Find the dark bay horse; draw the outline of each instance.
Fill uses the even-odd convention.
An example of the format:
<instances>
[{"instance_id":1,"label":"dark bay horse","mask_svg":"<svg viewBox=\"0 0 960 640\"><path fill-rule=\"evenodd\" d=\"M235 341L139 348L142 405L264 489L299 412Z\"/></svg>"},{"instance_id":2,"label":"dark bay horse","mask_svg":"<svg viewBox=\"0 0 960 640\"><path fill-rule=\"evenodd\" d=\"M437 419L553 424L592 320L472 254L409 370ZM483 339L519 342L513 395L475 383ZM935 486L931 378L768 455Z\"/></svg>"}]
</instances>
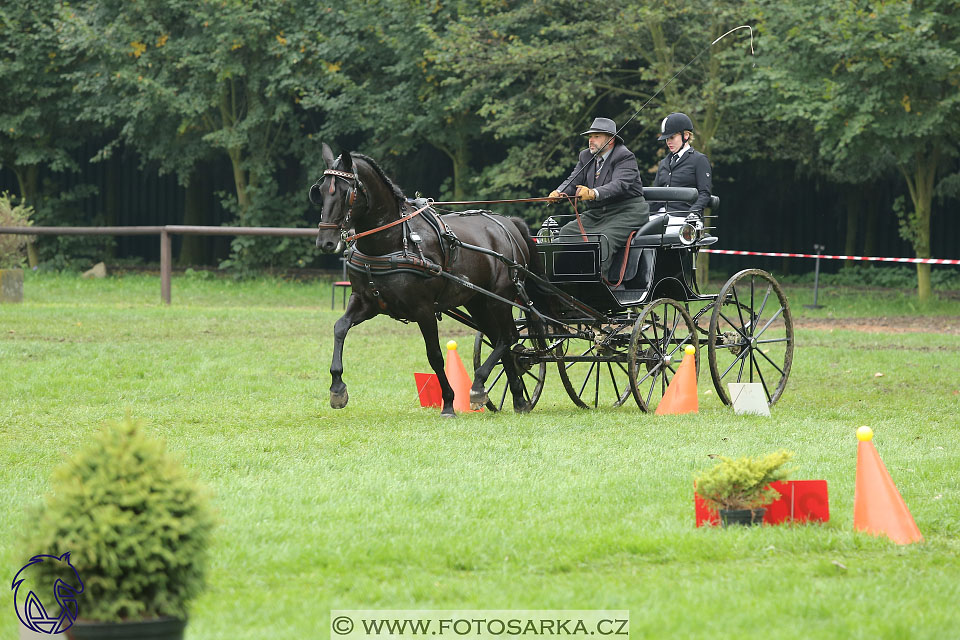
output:
<instances>
[{"instance_id":1,"label":"dark bay horse","mask_svg":"<svg viewBox=\"0 0 960 640\"><path fill-rule=\"evenodd\" d=\"M485 381L493 368L501 358L517 413L531 410L509 348L519 339L510 303L523 295L523 272L486 252L469 249L466 245L485 248L539 274L539 263L530 259L537 254L524 221L487 213L467 212L438 216L422 202L410 203L371 158L346 152L336 159L325 142L322 148L327 169L310 191L310 201L323 206L318 230L317 247L326 253L341 251L344 239L357 241L348 253L349 279L353 288L343 316L335 323L331 371L330 406L337 409L345 407L349 398L343 378L342 349L348 329L380 314L417 323L424 339L428 360L440 382L443 404L441 415L453 416L454 392L445 375L443 353L439 343L437 322L442 312L464 307L475 325L495 344L492 353L476 372L469 399L474 406L486 403ZM486 295L473 287L488 291L503 300Z\"/></svg>"}]
</instances>

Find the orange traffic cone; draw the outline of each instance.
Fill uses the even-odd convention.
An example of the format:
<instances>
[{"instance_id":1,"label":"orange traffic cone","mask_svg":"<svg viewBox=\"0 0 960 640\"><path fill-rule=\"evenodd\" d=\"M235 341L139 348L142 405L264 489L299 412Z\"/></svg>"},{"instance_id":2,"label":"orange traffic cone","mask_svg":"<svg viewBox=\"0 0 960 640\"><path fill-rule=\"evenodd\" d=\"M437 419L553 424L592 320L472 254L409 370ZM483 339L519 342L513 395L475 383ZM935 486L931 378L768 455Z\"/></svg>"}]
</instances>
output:
<instances>
[{"instance_id":1,"label":"orange traffic cone","mask_svg":"<svg viewBox=\"0 0 960 640\"><path fill-rule=\"evenodd\" d=\"M691 345L686 345L684 349L685 355L656 410L655 415L698 413L697 381L696 377L695 348Z\"/></svg>"},{"instance_id":2,"label":"orange traffic cone","mask_svg":"<svg viewBox=\"0 0 960 640\"><path fill-rule=\"evenodd\" d=\"M470 390L472 382L457 352L457 343L452 340L447 342L447 356L444 370L449 382L455 392L454 405L454 411L461 412L482 411L482 408L478 410L470 409Z\"/></svg>"},{"instance_id":3,"label":"orange traffic cone","mask_svg":"<svg viewBox=\"0 0 960 640\"><path fill-rule=\"evenodd\" d=\"M858 448L854 505L854 529L875 535L884 534L899 545L922 541L923 537L871 441L873 436L872 428L864 426L857 429Z\"/></svg>"}]
</instances>

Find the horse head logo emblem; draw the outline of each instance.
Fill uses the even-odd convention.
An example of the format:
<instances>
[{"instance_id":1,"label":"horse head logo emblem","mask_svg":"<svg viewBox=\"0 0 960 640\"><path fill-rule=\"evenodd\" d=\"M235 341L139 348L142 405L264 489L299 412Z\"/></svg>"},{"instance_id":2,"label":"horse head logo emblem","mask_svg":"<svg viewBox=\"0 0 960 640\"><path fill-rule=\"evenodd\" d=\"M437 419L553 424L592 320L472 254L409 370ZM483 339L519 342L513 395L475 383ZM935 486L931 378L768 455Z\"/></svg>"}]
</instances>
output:
<instances>
[{"instance_id":1,"label":"horse head logo emblem","mask_svg":"<svg viewBox=\"0 0 960 640\"><path fill-rule=\"evenodd\" d=\"M44 555L35 556L17 572L12 584L17 615L23 625L33 631L44 634L55 634L63 632L73 624L79 613L78 597L83 591L84 586L77 571L70 562L69 552L60 556ZM48 602L46 607L36 592L41 585L42 576L52 574L57 576L52 587L55 603ZM49 592L50 588L42 590Z\"/></svg>"}]
</instances>

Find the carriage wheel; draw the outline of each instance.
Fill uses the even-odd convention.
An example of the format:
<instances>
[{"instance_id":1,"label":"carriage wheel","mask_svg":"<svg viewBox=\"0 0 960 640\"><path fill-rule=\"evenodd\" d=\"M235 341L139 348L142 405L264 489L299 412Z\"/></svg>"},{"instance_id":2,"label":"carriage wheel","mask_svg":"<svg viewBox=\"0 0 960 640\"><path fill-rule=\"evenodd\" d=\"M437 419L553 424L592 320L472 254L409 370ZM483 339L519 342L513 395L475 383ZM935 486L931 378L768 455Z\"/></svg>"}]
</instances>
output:
<instances>
[{"instance_id":1,"label":"carriage wheel","mask_svg":"<svg viewBox=\"0 0 960 640\"><path fill-rule=\"evenodd\" d=\"M732 276L721 289L713 306L708 335L708 353L711 375L719 398L726 404L732 404L726 385L731 382L757 382L762 384L768 401L771 406L780 398L786 384L792 364L794 341L792 318L786 297L776 280L767 272L757 269L746 269Z\"/></svg>"},{"instance_id":2,"label":"carriage wheel","mask_svg":"<svg viewBox=\"0 0 960 640\"><path fill-rule=\"evenodd\" d=\"M630 343L630 354L629 371L631 388L640 407L647 412L655 410L682 360L685 346L690 343L695 349L696 372L699 373L699 343L695 323L687 311L676 301L664 298L653 301L645 307L634 325Z\"/></svg>"},{"instance_id":3,"label":"carriage wheel","mask_svg":"<svg viewBox=\"0 0 960 640\"><path fill-rule=\"evenodd\" d=\"M520 375L524 397L529 403L531 409L535 406L541 395L546 376L546 362L541 361L537 355L545 350L543 339L539 336L538 323L534 324L531 331L526 312L515 310L515 320L519 333L519 339L504 357L513 357L515 366ZM490 411L501 411L508 396L512 399L501 359L493 368L484 386L488 395L486 406ZM493 343L483 332L476 332L473 357L474 372L479 368L493 350Z\"/></svg>"},{"instance_id":4,"label":"carriage wheel","mask_svg":"<svg viewBox=\"0 0 960 640\"><path fill-rule=\"evenodd\" d=\"M629 335L630 323L622 322L595 329L595 338L591 340L573 337L565 339L557 349L565 357L577 357L578 361L558 362L558 368L562 383L572 401L581 408L594 409L602 405L618 407L623 404L632 394L628 369L629 353Z\"/></svg>"}]
</instances>

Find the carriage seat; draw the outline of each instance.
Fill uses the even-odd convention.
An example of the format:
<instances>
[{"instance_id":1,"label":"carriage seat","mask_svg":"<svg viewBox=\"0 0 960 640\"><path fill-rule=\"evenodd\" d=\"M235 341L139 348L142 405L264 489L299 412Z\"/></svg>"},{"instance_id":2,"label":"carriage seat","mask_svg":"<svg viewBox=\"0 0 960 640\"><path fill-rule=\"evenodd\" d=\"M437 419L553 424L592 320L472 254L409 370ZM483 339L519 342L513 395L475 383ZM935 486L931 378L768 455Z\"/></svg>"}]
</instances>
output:
<instances>
[{"instance_id":1,"label":"carriage seat","mask_svg":"<svg viewBox=\"0 0 960 640\"><path fill-rule=\"evenodd\" d=\"M650 216L649 221L638 229L631 240L631 248L622 282L626 283L636 278L639 273L641 277L640 282L647 282L652 275L655 247L660 247L670 215L666 213L655 213ZM607 277L608 281L615 283L620 279L620 272L623 265L625 249L621 248L615 252L611 267Z\"/></svg>"},{"instance_id":2,"label":"carriage seat","mask_svg":"<svg viewBox=\"0 0 960 640\"><path fill-rule=\"evenodd\" d=\"M648 236L661 236L665 231L670 216L666 213L655 213L650 215L648 222L639 228L634 236L634 240L630 246L643 246L636 244L637 238Z\"/></svg>"}]
</instances>

